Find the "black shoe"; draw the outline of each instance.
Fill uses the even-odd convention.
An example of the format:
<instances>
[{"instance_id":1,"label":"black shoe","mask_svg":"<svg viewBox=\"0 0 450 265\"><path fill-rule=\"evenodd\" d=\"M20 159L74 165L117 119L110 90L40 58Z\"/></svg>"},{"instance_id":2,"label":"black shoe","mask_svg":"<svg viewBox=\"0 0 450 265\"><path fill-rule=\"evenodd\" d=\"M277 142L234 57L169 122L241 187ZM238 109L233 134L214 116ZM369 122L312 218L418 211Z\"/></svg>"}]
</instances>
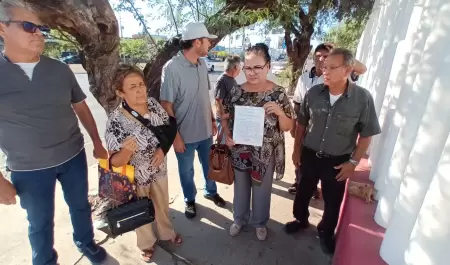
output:
<instances>
[{"instance_id":1,"label":"black shoe","mask_svg":"<svg viewBox=\"0 0 450 265\"><path fill-rule=\"evenodd\" d=\"M327 236L322 232L319 231L319 233L320 245L323 252L328 255L333 255L335 251L335 239L331 236Z\"/></svg>"},{"instance_id":2,"label":"black shoe","mask_svg":"<svg viewBox=\"0 0 450 265\"><path fill-rule=\"evenodd\" d=\"M106 250L102 247L92 242L92 243L85 246L79 248L79 250L90 262L94 264L98 264L103 262L106 260L107 256Z\"/></svg>"},{"instance_id":3,"label":"black shoe","mask_svg":"<svg viewBox=\"0 0 450 265\"><path fill-rule=\"evenodd\" d=\"M303 223L297 220L290 222L288 222L284 227L284 229L287 234L293 234L299 232L299 231L307 229L309 226L309 222Z\"/></svg>"},{"instance_id":4,"label":"black shoe","mask_svg":"<svg viewBox=\"0 0 450 265\"><path fill-rule=\"evenodd\" d=\"M297 184L295 183L291 185L288 189L288 193L295 195L297 191Z\"/></svg>"},{"instance_id":5,"label":"black shoe","mask_svg":"<svg viewBox=\"0 0 450 265\"><path fill-rule=\"evenodd\" d=\"M185 215L188 219L192 219L192 218L196 217L196 210L195 201L193 202L187 202L185 205Z\"/></svg>"},{"instance_id":6,"label":"black shoe","mask_svg":"<svg viewBox=\"0 0 450 265\"><path fill-rule=\"evenodd\" d=\"M218 194L217 194L213 196L210 196L204 195L205 198L214 202L216 206L221 207L225 207L226 203L224 199Z\"/></svg>"}]
</instances>

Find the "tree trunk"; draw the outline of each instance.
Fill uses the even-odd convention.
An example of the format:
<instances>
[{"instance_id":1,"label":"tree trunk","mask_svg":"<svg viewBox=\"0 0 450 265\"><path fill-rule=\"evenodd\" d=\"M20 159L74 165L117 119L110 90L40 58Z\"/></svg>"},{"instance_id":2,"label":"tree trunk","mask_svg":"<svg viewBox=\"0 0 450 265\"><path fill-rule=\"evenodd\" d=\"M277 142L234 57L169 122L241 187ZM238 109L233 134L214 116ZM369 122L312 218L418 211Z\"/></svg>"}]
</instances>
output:
<instances>
[{"instance_id":1,"label":"tree trunk","mask_svg":"<svg viewBox=\"0 0 450 265\"><path fill-rule=\"evenodd\" d=\"M90 91L108 113L118 104L112 87L112 81L113 75L119 64L119 26L112 8L107 0L86 0L82 1L76 0L24 0L32 5L45 23L53 28L57 28L72 35L79 43L83 50L85 58L83 65L87 72L90 85Z\"/></svg>"}]
</instances>

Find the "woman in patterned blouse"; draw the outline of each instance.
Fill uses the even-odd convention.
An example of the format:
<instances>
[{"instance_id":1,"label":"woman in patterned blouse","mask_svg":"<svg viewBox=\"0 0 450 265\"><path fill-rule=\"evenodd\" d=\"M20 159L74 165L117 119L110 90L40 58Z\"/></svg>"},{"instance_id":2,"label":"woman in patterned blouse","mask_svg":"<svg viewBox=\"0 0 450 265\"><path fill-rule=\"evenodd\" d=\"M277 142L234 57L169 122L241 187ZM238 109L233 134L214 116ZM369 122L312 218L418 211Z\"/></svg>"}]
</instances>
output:
<instances>
[{"instance_id":1,"label":"woman in patterned blouse","mask_svg":"<svg viewBox=\"0 0 450 265\"><path fill-rule=\"evenodd\" d=\"M263 44L257 44L247 49L243 70L247 80L243 85L237 86L232 89L227 99L224 100L224 115L222 124L227 136L226 143L231 148L233 165L235 174L234 195L234 222L230 228L230 235L235 236L239 234L243 225L248 224L250 213L250 198L252 193L252 222L256 229L256 235L259 240L265 240L267 236L266 225L270 217L270 207L273 176L276 172L276 178L281 179L284 173L285 165L285 147L284 132L288 131L294 126L295 114L284 89L267 79L271 61L267 46ZM265 108L264 134L262 147L242 145L236 145L231 137L234 120L234 109L235 105L261 107Z\"/></svg>"},{"instance_id":2,"label":"woman in patterned blouse","mask_svg":"<svg viewBox=\"0 0 450 265\"><path fill-rule=\"evenodd\" d=\"M106 131L106 141L111 157L112 166L119 167L129 164L135 166L135 179L137 187L137 195L141 197L149 197L153 202L155 209L156 226L160 240L170 240L177 245L182 244L182 238L176 234L172 226L171 220L168 215L169 203L167 168L167 162L163 152L158 146L159 142L155 135L121 106L109 115ZM147 89L144 82L144 75L138 67L124 65L119 68L114 79L114 87L117 95L132 109L151 122L152 126L160 126L169 123L169 116L156 100L147 96ZM141 256L144 261L150 262L154 251L154 245L157 240L150 223L136 230L138 248L142 251Z\"/></svg>"}]
</instances>

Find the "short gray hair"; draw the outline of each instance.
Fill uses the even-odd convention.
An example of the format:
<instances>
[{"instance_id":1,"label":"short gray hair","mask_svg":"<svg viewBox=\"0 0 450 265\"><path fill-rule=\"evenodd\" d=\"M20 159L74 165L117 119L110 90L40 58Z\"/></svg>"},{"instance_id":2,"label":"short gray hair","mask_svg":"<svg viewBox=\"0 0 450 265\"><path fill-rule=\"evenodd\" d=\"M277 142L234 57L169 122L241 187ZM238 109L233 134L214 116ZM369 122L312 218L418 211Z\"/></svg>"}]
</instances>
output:
<instances>
[{"instance_id":1,"label":"short gray hair","mask_svg":"<svg viewBox=\"0 0 450 265\"><path fill-rule=\"evenodd\" d=\"M335 48L330 52L329 56L334 56L339 55L343 57L345 67L346 66L353 66L354 64L354 57L353 53L349 49L343 48Z\"/></svg>"},{"instance_id":2,"label":"short gray hair","mask_svg":"<svg viewBox=\"0 0 450 265\"><path fill-rule=\"evenodd\" d=\"M225 61L225 71L231 71L232 69L236 67L240 67L241 60L239 56L228 56Z\"/></svg>"},{"instance_id":3,"label":"short gray hair","mask_svg":"<svg viewBox=\"0 0 450 265\"><path fill-rule=\"evenodd\" d=\"M11 9L16 8L26 9L30 11L34 11L33 10L30 5L21 0L0 0L0 21L7 21L11 20Z\"/></svg>"}]
</instances>

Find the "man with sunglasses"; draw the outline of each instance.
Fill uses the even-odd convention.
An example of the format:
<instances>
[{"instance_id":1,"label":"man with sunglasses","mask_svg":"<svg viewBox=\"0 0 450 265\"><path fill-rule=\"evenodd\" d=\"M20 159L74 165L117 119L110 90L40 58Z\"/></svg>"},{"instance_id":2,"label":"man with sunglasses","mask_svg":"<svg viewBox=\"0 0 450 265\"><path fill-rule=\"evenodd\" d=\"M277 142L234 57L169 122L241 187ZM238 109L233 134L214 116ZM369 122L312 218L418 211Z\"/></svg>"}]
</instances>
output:
<instances>
[{"instance_id":1,"label":"man with sunglasses","mask_svg":"<svg viewBox=\"0 0 450 265\"><path fill-rule=\"evenodd\" d=\"M88 179L86 155L84 148L84 141L78 123L77 116L91 137L94 147L94 157L107 159L108 155L101 142L94 119L85 101L86 96L81 89L73 73L68 66L60 62L41 55L44 50L44 35L49 33L49 28L45 26L27 4L19 0L2 0L0 4L0 35L4 42L4 50L0 55L0 147L7 157L7 166L11 173L11 183L0 172L0 204L12 205L16 203L16 193L19 197L21 206L26 210L29 223L29 239L31 244L33 265L56 265L58 257L53 247L54 239L55 187L57 179L61 184L65 200L69 207L73 229L73 239L79 250L93 263L103 262L107 258L106 250L95 244L91 216L91 210L88 200Z\"/></svg>"}]
</instances>

